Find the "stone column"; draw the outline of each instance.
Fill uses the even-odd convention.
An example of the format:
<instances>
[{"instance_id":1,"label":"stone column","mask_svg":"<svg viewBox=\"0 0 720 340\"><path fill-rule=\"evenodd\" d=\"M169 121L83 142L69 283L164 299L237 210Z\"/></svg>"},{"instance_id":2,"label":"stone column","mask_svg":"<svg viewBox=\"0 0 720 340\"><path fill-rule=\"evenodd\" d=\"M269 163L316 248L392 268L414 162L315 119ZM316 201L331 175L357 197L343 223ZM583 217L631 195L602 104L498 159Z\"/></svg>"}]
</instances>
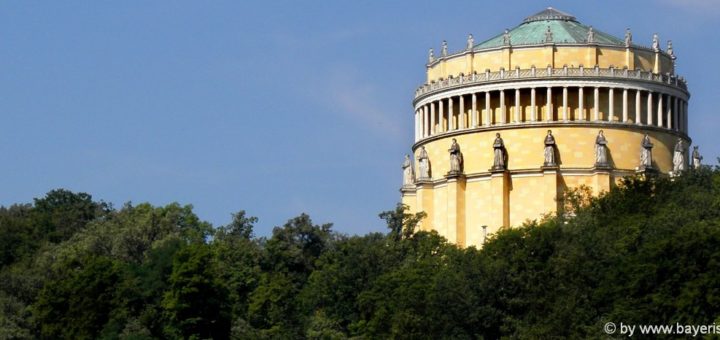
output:
<instances>
[{"instance_id":1,"label":"stone column","mask_svg":"<svg viewBox=\"0 0 720 340\"><path fill-rule=\"evenodd\" d=\"M447 131L445 127L445 123L444 106L444 101L445 100L441 99L437 102L439 102L439 112L438 123L439 125L438 132L443 132Z\"/></svg>"},{"instance_id":2,"label":"stone column","mask_svg":"<svg viewBox=\"0 0 720 340\"><path fill-rule=\"evenodd\" d=\"M419 138L418 136L419 134L419 123L420 109L419 109L415 111L414 116L414 141L417 142Z\"/></svg>"},{"instance_id":3,"label":"stone column","mask_svg":"<svg viewBox=\"0 0 720 340\"><path fill-rule=\"evenodd\" d=\"M608 96L608 106L609 104L608 111L608 120L609 122L613 122L615 117L614 114L614 90L611 86L609 89Z\"/></svg>"},{"instance_id":4,"label":"stone column","mask_svg":"<svg viewBox=\"0 0 720 340\"><path fill-rule=\"evenodd\" d=\"M593 119L594 121L598 121L600 119L599 116L599 87L595 87L594 90L594 105L593 112L594 110Z\"/></svg>"},{"instance_id":5,"label":"stone column","mask_svg":"<svg viewBox=\"0 0 720 340\"><path fill-rule=\"evenodd\" d=\"M658 93L658 99L657 106L658 104L657 111L657 126L659 127L663 127L663 122L662 118L663 114L663 95L662 93Z\"/></svg>"},{"instance_id":6,"label":"stone column","mask_svg":"<svg viewBox=\"0 0 720 340\"><path fill-rule=\"evenodd\" d=\"M533 86L533 88L531 88L531 121L534 122L537 120L537 116L536 99L536 90Z\"/></svg>"},{"instance_id":7,"label":"stone column","mask_svg":"<svg viewBox=\"0 0 720 340\"><path fill-rule=\"evenodd\" d=\"M432 103L431 106L430 123L429 136L434 135L436 131L435 130L436 120L435 103ZM439 104L441 101L436 102Z\"/></svg>"},{"instance_id":8,"label":"stone column","mask_svg":"<svg viewBox=\"0 0 720 340\"><path fill-rule=\"evenodd\" d=\"M562 112L563 116L563 121L568 121L568 90L567 86L564 86L563 89L563 108Z\"/></svg>"},{"instance_id":9,"label":"stone column","mask_svg":"<svg viewBox=\"0 0 720 340\"><path fill-rule=\"evenodd\" d=\"M647 107L647 125L653 125L653 117L652 102L653 104L652 96L652 92L650 91L648 92Z\"/></svg>"},{"instance_id":10,"label":"stone column","mask_svg":"<svg viewBox=\"0 0 720 340\"><path fill-rule=\"evenodd\" d=\"M519 123L521 120L521 113L522 107L521 109L520 90L516 88L515 93L515 108L514 117L515 123Z\"/></svg>"},{"instance_id":11,"label":"stone column","mask_svg":"<svg viewBox=\"0 0 720 340\"><path fill-rule=\"evenodd\" d=\"M673 120L672 118L673 124L673 128L675 131L679 131L679 124L680 126L679 117L679 106L680 98L676 97L674 97L674 101Z\"/></svg>"},{"instance_id":12,"label":"stone column","mask_svg":"<svg viewBox=\"0 0 720 340\"><path fill-rule=\"evenodd\" d=\"M672 111L671 100L670 102L671 97L668 93L665 97L666 118L666 126L669 130L673 128L672 115Z\"/></svg>"},{"instance_id":13,"label":"stone column","mask_svg":"<svg viewBox=\"0 0 720 340\"><path fill-rule=\"evenodd\" d=\"M642 114L641 105L641 92L640 90L636 90L635 107L635 116L636 124L640 125L642 124L642 120L641 118Z\"/></svg>"},{"instance_id":14,"label":"stone column","mask_svg":"<svg viewBox=\"0 0 720 340\"><path fill-rule=\"evenodd\" d=\"M466 115L464 103L464 96L460 94L459 100L459 104L458 123L459 129L464 129L465 127L465 117Z\"/></svg>"},{"instance_id":15,"label":"stone column","mask_svg":"<svg viewBox=\"0 0 720 340\"><path fill-rule=\"evenodd\" d=\"M584 111L584 89L582 86L578 88L578 97L579 115L579 119L584 121L586 119Z\"/></svg>"},{"instance_id":16,"label":"stone column","mask_svg":"<svg viewBox=\"0 0 720 340\"><path fill-rule=\"evenodd\" d=\"M505 95L504 90L500 90L500 106L501 124L505 124L506 122L506 112L505 99Z\"/></svg>"},{"instance_id":17,"label":"stone column","mask_svg":"<svg viewBox=\"0 0 720 340\"><path fill-rule=\"evenodd\" d=\"M552 108L552 88L548 86L547 90L546 115L546 121L551 121L553 117Z\"/></svg>"},{"instance_id":18,"label":"stone column","mask_svg":"<svg viewBox=\"0 0 720 340\"><path fill-rule=\"evenodd\" d=\"M471 115L470 120L471 118L471 126L474 128L478 126L478 119L477 102L477 98L476 93L472 93L472 100Z\"/></svg>"},{"instance_id":19,"label":"stone column","mask_svg":"<svg viewBox=\"0 0 720 340\"><path fill-rule=\"evenodd\" d=\"M452 97L448 97L448 115L447 113L448 120L448 126L447 130L449 131L458 129L457 128L457 121L456 123L453 107L453 102Z\"/></svg>"},{"instance_id":20,"label":"stone column","mask_svg":"<svg viewBox=\"0 0 720 340\"><path fill-rule=\"evenodd\" d=\"M485 122L484 126L490 126L492 121L491 102L491 98L489 90L488 92L485 92Z\"/></svg>"},{"instance_id":21,"label":"stone column","mask_svg":"<svg viewBox=\"0 0 720 340\"><path fill-rule=\"evenodd\" d=\"M430 113L428 109L428 105L424 106L423 109L424 113L423 122L423 131L422 136L425 137L429 136L429 125L430 127L429 120L429 115ZM428 104L432 107L432 103Z\"/></svg>"},{"instance_id":22,"label":"stone column","mask_svg":"<svg viewBox=\"0 0 720 340\"><path fill-rule=\"evenodd\" d=\"M629 119L628 114L628 92L627 88L623 88L623 101L622 103L623 107L622 116L623 114L622 123L627 123L628 119Z\"/></svg>"}]
</instances>

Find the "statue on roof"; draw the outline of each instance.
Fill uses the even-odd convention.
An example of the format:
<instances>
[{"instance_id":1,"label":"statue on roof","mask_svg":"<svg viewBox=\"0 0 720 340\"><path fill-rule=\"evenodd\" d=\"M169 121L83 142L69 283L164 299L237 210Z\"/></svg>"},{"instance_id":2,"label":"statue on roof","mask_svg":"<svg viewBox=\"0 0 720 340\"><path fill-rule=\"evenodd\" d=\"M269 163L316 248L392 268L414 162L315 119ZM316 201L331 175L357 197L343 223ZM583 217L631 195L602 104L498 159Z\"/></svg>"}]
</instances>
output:
<instances>
[{"instance_id":1,"label":"statue on roof","mask_svg":"<svg viewBox=\"0 0 720 340\"><path fill-rule=\"evenodd\" d=\"M596 138L595 145L595 154L596 158L595 167L608 167L607 146L608 143L603 133L603 130L600 130Z\"/></svg>"},{"instance_id":2,"label":"statue on roof","mask_svg":"<svg viewBox=\"0 0 720 340\"><path fill-rule=\"evenodd\" d=\"M403 172L403 186L412 186L414 183L415 178L413 170L412 163L409 157L406 153L405 158L402 166Z\"/></svg>"},{"instance_id":3,"label":"statue on roof","mask_svg":"<svg viewBox=\"0 0 720 340\"><path fill-rule=\"evenodd\" d=\"M654 35L653 33L652 44L652 49L657 52L660 48L659 42L659 38L657 33L655 33Z\"/></svg>"},{"instance_id":4,"label":"statue on roof","mask_svg":"<svg viewBox=\"0 0 720 340\"><path fill-rule=\"evenodd\" d=\"M429 50L428 62L431 63L435 61L434 50L435 49L431 48Z\"/></svg>"},{"instance_id":5,"label":"statue on roof","mask_svg":"<svg viewBox=\"0 0 720 340\"><path fill-rule=\"evenodd\" d=\"M699 169L701 166L701 162L703 158L700 154L698 149L699 147L698 146L694 146L692 156L693 168L695 169Z\"/></svg>"},{"instance_id":6,"label":"statue on roof","mask_svg":"<svg viewBox=\"0 0 720 340\"><path fill-rule=\"evenodd\" d=\"M645 134L641 143L641 147L640 164L639 169L642 170L652 168L652 151L653 145L648 134Z\"/></svg>"},{"instance_id":7,"label":"statue on roof","mask_svg":"<svg viewBox=\"0 0 720 340\"><path fill-rule=\"evenodd\" d=\"M625 45L626 47L630 47L632 43L632 34L630 28L626 28L624 40L625 41Z\"/></svg>"},{"instance_id":8,"label":"statue on roof","mask_svg":"<svg viewBox=\"0 0 720 340\"><path fill-rule=\"evenodd\" d=\"M419 152L417 156L418 166L419 179L423 180L422 179L426 180L430 179L430 167L429 158L424 146L421 146Z\"/></svg>"},{"instance_id":9,"label":"statue on roof","mask_svg":"<svg viewBox=\"0 0 720 340\"><path fill-rule=\"evenodd\" d=\"M551 30L550 26L547 26L547 29L545 33L545 41L546 43L553 42L553 34Z\"/></svg>"},{"instance_id":10,"label":"statue on roof","mask_svg":"<svg viewBox=\"0 0 720 340\"><path fill-rule=\"evenodd\" d=\"M667 45L667 53L672 57L674 57L674 53L673 49L672 42L671 40L668 40Z\"/></svg>"},{"instance_id":11,"label":"statue on roof","mask_svg":"<svg viewBox=\"0 0 720 340\"><path fill-rule=\"evenodd\" d=\"M441 55L442 57L446 57L448 54L448 46L446 41L444 40L443 39L441 51Z\"/></svg>"},{"instance_id":12,"label":"statue on roof","mask_svg":"<svg viewBox=\"0 0 720 340\"><path fill-rule=\"evenodd\" d=\"M511 37L508 29L505 29L505 30L503 34L503 45L507 45L505 46L511 45Z\"/></svg>"},{"instance_id":13,"label":"statue on roof","mask_svg":"<svg viewBox=\"0 0 720 340\"><path fill-rule=\"evenodd\" d=\"M472 50L474 45L474 38L472 34L469 34L467 40L467 45L466 49L468 50Z\"/></svg>"},{"instance_id":14,"label":"statue on roof","mask_svg":"<svg viewBox=\"0 0 720 340\"><path fill-rule=\"evenodd\" d=\"M590 26L587 35L587 42L590 43L594 43L595 41L595 34L592 26Z\"/></svg>"}]
</instances>

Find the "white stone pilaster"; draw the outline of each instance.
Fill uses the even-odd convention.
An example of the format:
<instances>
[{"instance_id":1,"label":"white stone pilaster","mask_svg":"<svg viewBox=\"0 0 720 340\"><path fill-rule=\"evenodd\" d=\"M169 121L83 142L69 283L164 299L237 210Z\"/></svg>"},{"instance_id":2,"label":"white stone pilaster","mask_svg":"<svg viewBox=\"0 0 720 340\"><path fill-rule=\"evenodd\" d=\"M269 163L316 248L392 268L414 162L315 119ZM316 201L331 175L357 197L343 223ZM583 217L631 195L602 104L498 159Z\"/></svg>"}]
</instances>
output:
<instances>
[{"instance_id":1,"label":"white stone pilaster","mask_svg":"<svg viewBox=\"0 0 720 340\"><path fill-rule=\"evenodd\" d=\"M658 93L657 112L657 126L659 127L663 127L663 118L662 120L663 112L663 95L662 93Z\"/></svg>"},{"instance_id":2,"label":"white stone pilaster","mask_svg":"<svg viewBox=\"0 0 720 340\"><path fill-rule=\"evenodd\" d=\"M547 96L546 107L546 121L551 121L553 117L552 106L552 89L553 88L549 87L547 89L547 93L546 98Z\"/></svg>"},{"instance_id":3,"label":"white stone pilaster","mask_svg":"<svg viewBox=\"0 0 720 340\"><path fill-rule=\"evenodd\" d=\"M459 111L458 115L459 129L464 129L465 127L465 120L466 114L464 104L464 96L460 94L459 101Z\"/></svg>"},{"instance_id":4,"label":"white stone pilaster","mask_svg":"<svg viewBox=\"0 0 720 340\"><path fill-rule=\"evenodd\" d=\"M665 97L665 102L666 122L666 126L669 130L673 128L672 115L672 108L670 100L671 99L671 95L667 94Z\"/></svg>"},{"instance_id":5,"label":"white stone pilaster","mask_svg":"<svg viewBox=\"0 0 720 340\"><path fill-rule=\"evenodd\" d=\"M635 116L636 124L642 124L641 96L641 90L636 90L635 105Z\"/></svg>"},{"instance_id":6,"label":"white stone pilaster","mask_svg":"<svg viewBox=\"0 0 720 340\"><path fill-rule=\"evenodd\" d=\"M563 110L562 108L563 121L568 121L568 89L565 85L565 87L563 87L563 93L562 91L563 97Z\"/></svg>"},{"instance_id":7,"label":"white stone pilaster","mask_svg":"<svg viewBox=\"0 0 720 340\"><path fill-rule=\"evenodd\" d=\"M515 123L519 123L521 120L521 113L522 107L521 109L520 90L516 88L515 93L515 106L514 119Z\"/></svg>"},{"instance_id":8,"label":"white stone pilaster","mask_svg":"<svg viewBox=\"0 0 720 340\"><path fill-rule=\"evenodd\" d=\"M615 117L614 112L614 90L611 86L608 90L608 120L609 122L613 122Z\"/></svg>"},{"instance_id":9,"label":"white stone pilaster","mask_svg":"<svg viewBox=\"0 0 720 340\"><path fill-rule=\"evenodd\" d=\"M505 95L504 90L500 90L500 106L501 124L505 124L506 122L506 114Z\"/></svg>"},{"instance_id":10,"label":"white stone pilaster","mask_svg":"<svg viewBox=\"0 0 720 340\"><path fill-rule=\"evenodd\" d=\"M650 91L648 92L647 103L647 125L653 125L653 99L652 92Z\"/></svg>"},{"instance_id":11,"label":"white stone pilaster","mask_svg":"<svg viewBox=\"0 0 720 340\"><path fill-rule=\"evenodd\" d=\"M489 90L488 92L485 92L485 122L484 126L490 126L492 121L491 102L491 98Z\"/></svg>"},{"instance_id":12,"label":"white stone pilaster","mask_svg":"<svg viewBox=\"0 0 720 340\"><path fill-rule=\"evenodd\" d=\"M584 121L586 119L584 111L584 89L582 86L578 88L578 99L579 115L579 119Z\"/></svg>"},{"instance_id":13,"label":"white stone pilaster","mask_svg":"<svg viewBox=\"0 0 720 340\"><path fill-rule=\"evenodd\" d=\"M471 115L470 120L471 118L471 127L475 128L476 127L478 126L478 120L477 101L477 97L476 93L472 93L472 98Z\"/></svg>"},{"instance_id":14,"label":"white stone pilaster","mask_svg":"<svg viewBox=\"0 0 720 340\"><path fill-rule=\"evenodd\" d=\"M593 112L594 110L593 119L594 121L598 121L600 119L599 116L599 87L595 87L594 90L594 105Z\"/></svg>"},{"instance_id":15,"label":"white stone pilaster","mask_svg":"<svg viewBox=\"0 0 720 340\"><path fill-rule=\"evenodd\" d=\"M533 86L533 88L531 88L531 121L534 122L537 120L537 116L536 99L536 90Z\"/></svg>"},{"instance_id":16,"label":"white stone pilaster","mask_svg":"<svg viewBox=\"0 0 720 340\"><path fill-rule=\"evenodd\" d=\"M622 114L622 123L627 123L628 119L629 119L628 114L628 91L625 87L623 90L622 105L623 105Z\"/></svg>"}]
</instances>

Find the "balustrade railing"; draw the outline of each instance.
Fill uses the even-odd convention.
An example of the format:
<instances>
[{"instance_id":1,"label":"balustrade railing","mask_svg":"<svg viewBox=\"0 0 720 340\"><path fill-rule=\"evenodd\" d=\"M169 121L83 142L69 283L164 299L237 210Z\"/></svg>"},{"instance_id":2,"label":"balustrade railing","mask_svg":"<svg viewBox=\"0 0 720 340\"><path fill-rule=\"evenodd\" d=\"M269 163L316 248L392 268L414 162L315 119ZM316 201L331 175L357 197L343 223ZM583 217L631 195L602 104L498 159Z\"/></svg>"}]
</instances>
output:
<instances>
[{"instance_id":1,"label":"balustrade railing","mask_svg":"<svg viewBox=\"0 0 720 340\"><path fill-rule=\"evenodd\" d=\"M567 67L559 68L548 68L515 69L509 70L499 69L501 70L493 72L487 71L479 73L474 73L467 75L461 74L455 77L452 76L420 86L416 91L415 98L438 90L442 90L458 86L481 84L487 82L510 81L521 79L540 79L549 77L560 78L587 77L630 79L644 80L662 83L676 86L687 91L687 84L684 78L670 74L656 74L648 71L611 68L586 68L582 67L574 68Z\"/></svg>"}]
</instances>

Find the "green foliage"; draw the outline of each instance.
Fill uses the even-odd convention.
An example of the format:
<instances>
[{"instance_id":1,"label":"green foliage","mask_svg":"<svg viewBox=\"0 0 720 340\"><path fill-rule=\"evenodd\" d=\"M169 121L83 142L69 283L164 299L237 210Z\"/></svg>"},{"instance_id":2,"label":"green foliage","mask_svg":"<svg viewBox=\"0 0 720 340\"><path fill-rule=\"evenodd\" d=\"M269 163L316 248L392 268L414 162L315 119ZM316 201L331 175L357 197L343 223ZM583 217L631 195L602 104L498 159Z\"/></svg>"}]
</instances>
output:
<instances>
[{"instance_id":1,"label":"green foliage","mask_svg":"<svg viewBox=\"0 0 720 340\"><path fill-rule=\"evenodd\" d=\"M214 229L195 215L191 207L174 204L158 207L149 204L125 205L119 211L92 201L89 195L56 190L30 204L0 209L0 338L61 338L138 339L169 338L267 339L286 338L333 339L358 338L426 339L523 338L596 338L605 336L601 327L606 321L629 324L711 324L720 318L720 175L719 169L688 170L680 178L626 179L616 190L594 199L582 188L565 194L560 214L491 235L481 249L456 247L434 232L417 231L424 213L410 214L403 204L379 215L387 224L389 233L348 236L335 233L329 224L315 225L305 213L274 229L271 238L258 238L252 233L257 219L239 211L228 225Z\"/></svg>"}]
</instances>

